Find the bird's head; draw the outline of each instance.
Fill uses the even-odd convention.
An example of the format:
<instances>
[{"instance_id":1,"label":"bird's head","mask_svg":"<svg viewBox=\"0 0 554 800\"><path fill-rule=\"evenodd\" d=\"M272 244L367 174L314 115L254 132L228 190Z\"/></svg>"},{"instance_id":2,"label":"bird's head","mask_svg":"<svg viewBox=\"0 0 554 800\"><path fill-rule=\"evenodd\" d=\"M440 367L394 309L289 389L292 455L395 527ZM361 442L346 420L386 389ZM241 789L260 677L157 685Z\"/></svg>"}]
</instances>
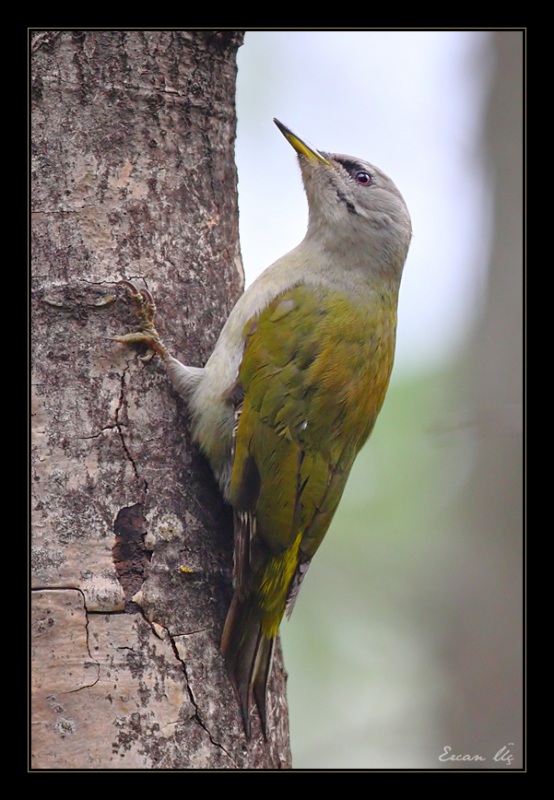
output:
<instances>
[{"instance_id":1,"label":"bird's head","mask_svg":"<svg viewBox=\"0 0 554 800\"><path fill-rule=\"evenodd\" d=\"M347 249L356 258L363 260L365 253L375 269L392 270L400 276L410 243L412 232L410 216L403 198L393 181L380 169L362 159L346 155L319 151L306 143L278 120L273 120L297 153L309 206L309 217L307 238L317 238L331 252L335 249L344 254Z\"/></svg>"}]
</instances>

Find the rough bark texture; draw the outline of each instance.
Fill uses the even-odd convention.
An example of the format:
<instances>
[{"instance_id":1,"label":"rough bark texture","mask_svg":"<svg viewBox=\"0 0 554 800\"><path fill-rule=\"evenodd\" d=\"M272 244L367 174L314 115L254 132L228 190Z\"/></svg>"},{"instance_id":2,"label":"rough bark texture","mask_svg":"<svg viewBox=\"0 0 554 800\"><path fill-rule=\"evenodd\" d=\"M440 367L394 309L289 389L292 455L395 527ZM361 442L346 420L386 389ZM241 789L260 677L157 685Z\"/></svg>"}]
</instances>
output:
<instances>
[{"instance_id":1,"label":"rough bark texture","mask_svg":"<svg viewBox=\"0 0 554 800\"><path fill-rule=\"evenodd\" d=\"M32 768L278 768L290 766L284 670L278 657L270 697L271 737L265 742L256 724L251 742L245 741L236 700L219 652L219 637L231 594L232 522L207 465L189 441L185 412L157 358L145 364L131 351L109 338L136 328L133 307L117 282L124 277L152 290L158 305L158 328L169 348L186 363L203 365L242 286L234 160L236 52L243 35L233 31L40 31L32 34L32 209L33 441Z\"/></svg>"}]
</instances>

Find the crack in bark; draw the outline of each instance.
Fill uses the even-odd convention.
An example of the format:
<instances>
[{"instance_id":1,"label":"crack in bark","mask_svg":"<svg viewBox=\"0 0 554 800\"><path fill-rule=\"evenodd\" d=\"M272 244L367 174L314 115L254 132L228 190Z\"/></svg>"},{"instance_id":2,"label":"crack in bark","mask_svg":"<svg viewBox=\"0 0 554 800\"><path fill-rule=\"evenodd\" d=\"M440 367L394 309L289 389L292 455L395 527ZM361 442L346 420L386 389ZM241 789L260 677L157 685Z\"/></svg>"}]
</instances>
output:
<instances>
[{"instance_id":1,"label":"crack in bark","mask_svg":"<svg viewBox=\"0 0 554 800\"><path fill-rule=\"evenodd\" d=\"M201 717L198 704L195 698L188 675L186 663L179 654L174 638L168 629L162 626L166 630L171 647L178 662L181 664L185 679L187 691L192 704L195 710L195 718L203 729L207 734L212 744L222 750L231 761L235 768L237 768L237 764L227 749L219 742L214 739L209 729Z\"/></svg>"},{"instance_id":2,"label":"crack in bark","mask_svg":"<svg viewBox=\"0 0 554 800\"><path fill-rule=\"evenodd\" d=\"M84 440L90 440L98 438L106 431L112 430L116 429L119 434L119 429L124 423L114 423L103 426L98 433L80 437L77 439Z\"/></svg>"},{"instance_id":3,"label":"crack in bark","mask_svg":"<svg viewBox=\"0 0 554 800\"><path fill-rule=\"evenodd\" d=\"M166 626L157 623L165 632L170 645L175 657L181 666L184 675L187 692L195 711L195 717L198 723L207 734L212 744L216 747L220 748L227 756L235 768L239 768L231 753L219 742L214 739L209 729L203 720L200 714L199 707L192 690L185 661L180 656L175 642L174 637ZM142 607L137 604L137 611L150 628L153 634L159 639L161 638L152 621L146 615ZM133 650L130 648L123 647L117 649L128 649ZM127 613L126 612L113 612L111 613ZM200 631L191 631L192 633ZM170 724L178 724L176 723L167 723ZM206 629L198 629L201 631Z\"/></svg>"},{"instance_id":4,"label":"crack in bark","mask_svg":"<svg viewBox=\"0 0 554 800\"><path fill-rule=\"evenodd\" d=\"M76 214L80 213L84 209L98 207L91 205L86 205L76 209L36 209L32 209L30 214L37 215L44 215L67 214Z\"/></svg>"},{"instance_id":5,"label":"crack in bark","mask_svg":"<svg viewBox=\"0 0 554 800\"><path fill-rule=\"evenodd\" d=\"M78 587L68 586L50 586L46 587L32 587L31 592L60 591L68 591L77 592L81 595L83 603L83 609L85 616L85 637L87 653L91 663L95 665L97 672L96 680L89 684L84 685L72 690L57 693L60 695L72 694L95 686L100 681L100 664L92 655L90 648L89 631L89 613L86 603L86 596L82 589Z\"/></svg>"},{"instance_id":6,"label":"crack in bark","mask_svg":"<svg viewBox=\"0 0 554 800\"><path fill-rule=\"evenodd\" d=\"M114 426L119 434L124 452L133 469L137 481L142 483L144 493L148 493L148 484L146 480L140 476L136 463L128 447L123 431L124 426L119 417L121 412L126 402L125 397L125 379L129 368L127 366L124 370L121 376L121 383L118 404L115 410L115 422Z\"/></svg>"}]
</instances>

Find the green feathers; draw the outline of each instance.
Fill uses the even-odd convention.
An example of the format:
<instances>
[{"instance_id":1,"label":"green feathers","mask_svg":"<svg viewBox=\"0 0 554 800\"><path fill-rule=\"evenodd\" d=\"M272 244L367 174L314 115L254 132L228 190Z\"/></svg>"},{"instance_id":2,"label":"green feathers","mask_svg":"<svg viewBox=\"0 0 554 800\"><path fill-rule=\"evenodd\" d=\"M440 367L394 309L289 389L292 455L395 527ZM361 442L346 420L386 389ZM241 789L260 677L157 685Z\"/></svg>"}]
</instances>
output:
<instances>
[{"instance_id":1,"label":"green feathers","mask_svg":"<svg viewBox=\"0 0 554 800\"><path fill-rule=\"evenodd\" d=\"M245 480L253 471L244 467L253 460L260 478L255 506L244 510L256 510L259 536L274 553L292 545L299 530L304 531L311 545L300 550L312 557L324 533L321 516L332 515L339 499L333 481L334 474L348 472L358 451L370 433L384 398L392 366L395 324L394 303L376 303L374 308L323 287L300 285L282 294L246 329L246 344L238 381L245 395L237 430L229 499L234 508L239 508Z\"/></svg>"},{"instance_id":2,"label":"green feathers","mask_svg":"<svg viewBox=\"0 0 554 800\"><path fill-rule=\"evenodd\" d=\"M256 642L275 638L285 610L291 603L310 561L324 537L340 499L355 456L370 433L385 396L393 360L397 297L379 295L374 305L318 285L298 285L279 295L262 313L245 327L245 348L237 382L242 404L237 410L233 465L228 499L235 510L235 586L237 597L226 624L223 649L230 659L240 648L252 650L248 676L234 676L238 684L256 685L259 670L268 675L267 665L256 657ZM248 691L244 685L242 693L248 706Z\"/></svg>"}]
</instances>

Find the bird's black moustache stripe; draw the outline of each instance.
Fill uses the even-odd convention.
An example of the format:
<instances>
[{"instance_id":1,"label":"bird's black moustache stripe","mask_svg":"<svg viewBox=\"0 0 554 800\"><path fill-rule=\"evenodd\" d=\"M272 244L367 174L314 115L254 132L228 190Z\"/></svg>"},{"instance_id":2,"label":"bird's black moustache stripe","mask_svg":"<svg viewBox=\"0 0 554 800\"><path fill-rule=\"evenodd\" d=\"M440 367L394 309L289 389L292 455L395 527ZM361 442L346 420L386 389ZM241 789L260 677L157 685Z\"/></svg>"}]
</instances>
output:
<instances>
[{"instance_id":1,"label":"bird's black moustache stripe","mask_svg":"<svg viewBox=\"0 0 554 800\"><path fill-rule=\"evenodd\" d=\"M336 194L339 201L344 202L349 212L357 215L358 213L356 208L354 204L349 200L346 197L341 191L337 189Z\"/></svg>"}]
</instances>

